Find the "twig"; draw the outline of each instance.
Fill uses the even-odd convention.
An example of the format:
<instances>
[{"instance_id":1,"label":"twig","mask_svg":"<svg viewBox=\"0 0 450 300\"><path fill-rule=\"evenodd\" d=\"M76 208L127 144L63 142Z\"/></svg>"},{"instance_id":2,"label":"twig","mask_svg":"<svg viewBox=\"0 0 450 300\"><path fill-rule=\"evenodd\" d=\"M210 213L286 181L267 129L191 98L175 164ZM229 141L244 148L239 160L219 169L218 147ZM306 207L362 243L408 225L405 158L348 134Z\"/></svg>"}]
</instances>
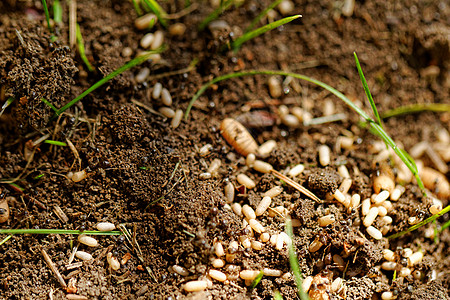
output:
<instances>
[{"instance_id":1,"label":"twig","mask_svg":"<svg viewBox=\"0 0 450 300\"><path fill-rule=\"evenodd\" d=\"M160 113L156 111L150 107L136 100L132 99L131 101L136 105L145 109L149 111L150 113L161 116L161 117L166 118L165 116Z\"/></svg>"},{"instance_id":2,"label":"twig","mask_svg":"<svg viewBox=\"0 0 450 300\"><path fill-rule=\"evenodd\" d=\"M179 160L176 164L174 169L171 175L167 181L161 186L163 188L172 180L180 164L180 162Z\"/></svg>"},{"instance_id":3,"label":"twig","mask_svg":"<svg viewBox=\"0 0 450 300\"><path fill-rule=\"evenodd\" d=\"M289 185L296 189L305 195L318 202L322 202L319 198L310 191L293 180L287 177L279 172L275 170L271 170L271 173L276 177L284 181Z\"/></svg>"},{"instance_id":4,"label":"twig","mask_svg":"<svg viewBox=\"0 0 450 300\"><path fill-rule=\"evenodd\" d=\"M62 287L63 289L67 289L67 285L58 270L53 263L51 259L43 248L42 247L41 252L45 261L51 270Z\"/></svg>"}]
</instances>

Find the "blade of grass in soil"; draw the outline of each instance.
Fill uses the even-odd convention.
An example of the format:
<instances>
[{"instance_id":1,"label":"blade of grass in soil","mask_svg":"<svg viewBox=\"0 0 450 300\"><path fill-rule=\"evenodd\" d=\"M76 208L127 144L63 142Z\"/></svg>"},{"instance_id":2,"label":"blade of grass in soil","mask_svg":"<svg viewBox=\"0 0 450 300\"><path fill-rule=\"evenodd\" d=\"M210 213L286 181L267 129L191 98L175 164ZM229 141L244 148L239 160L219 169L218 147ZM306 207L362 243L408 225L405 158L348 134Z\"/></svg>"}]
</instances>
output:
<instances>
[{"instance_id":1,"label":"blade of grass in soil","mask_svg":"<svg viewBox=\"0 0 450 300\"><path fill-rule=\"evenodd\" d=\"M188 105L184 117L187 119L194 103L211 85L221 81L233 78L258 75L268 75L291 76L291 77L307 81L321 87L335 95L361 116L362 116L373 131L373 133L379 137L390 146L403 162L411 171L415 177L419 187L425 195L425 189L414 164L408 159L403 150L399 149L390 136L385 132L383 128L372 119L366 113L343 94L332 87L322 82L304 75L288 72L276 70L248 70L250 71L245 71L227 74L215 78L203 85L193 97Z\"/></svg>"},{"instance_id":2,"label":"blade of grass in soil","mask_svg":"<svg viewBox=\"0 0 450 300\"><path fill-rule=\"evenodd\" d=\"M55 23L60 24L62 23L62 7L59 0L54 0L53 5L53 18L55 22Z\"/></svg>"},{"instance_id":3,"label":"blade of grass in soil","mask_svg":"<svg viewBox=\"0 0 450 300\"><path fill-rule=\"evenodd\" d=\"M215 20L226 10L233 4L235 0L225 0L227 1L222 1L219 7L218 7L201 22L198 26L199 30L204 30L208 24L214 20Z\"/></svg>"},{"instance_id":4,"label":"blade of grass in soil","mask_svg":"<svg viewBox=\"0 0 450 300\"><path fill-rule=\"evenodd\" d=\"M141 17L143 13L142 12L141 7L140 9L139 5L136 0L132 0L132 3L135 10L139 18L140 15Z\"/></svg>"},{"instance_id":5,"label":"blade of grass in soil","mask_svg":"<svg viewBox=\"0 0 450 300\"><path fill-rule=\"evenodd\" d=\"M54 111L56 112L58 109L49 101L44 98L40 98L42 102L43 102L48 106Z\"/></svg>"},{"instance_id":6,"label":"blade of grass in soil","mask_svg":"<svg viewBox=\"0 0 450 300\"><path fill-rule=\"evenodd\" d=\"M450 211L450 205L449 205L443 209L438 213L412 226L406 230L392 235L388 236L388 239L392 239L400 237L423 226L431 222L432 222L441 216L445 214ZM442 228L441 231L442 233Z\"/></svg>"},{"instance_id":7,"label":"blade of grass in soil","mask_svg":"<svg viewBox=\"0 0 450 300\"><path fill-rule=\"evenodd\" d=\"M78 46L79 53L81 58L90 72L94 72L94 68L89 61L85 53L85 48L83 39L80 28L79 24L77 22L76 27L76 38Z\"/></svg>"},{"instance_id":8,"label":"blade of grass in soil","mask_svg":"<svg viewBox=\"0 0 450 300\"><path fill-rule=\"evenodd\" d=\"M129 62L106 76L97 82L85 91L80 95L56 111L54 118L62 113L74 105L79 101L92 92L116 76L126 71L131 68L140 64L148 60L152 55L163 52L165 49L164 45L158 49L151 51L149 51L143 55L135 58Z\"/></svg>"},{"instance_id":9,"label":"blade of grass in soil","mask_svg":"<svg viewBox=\"0 0 450 300\"><path fill-rule=\"evenodd\" d=\"M81 234L92 235L122 235L122 231L90 231L84 230L86 231L74 230L52 229L0 229L0 234L6 234L10 235L17 234L70 234L77 235Z\"/></svg>"},{"instance_id":10,"label":"blade of grass in soil","mask_svg":"<svg viewBox=\"0 0 450 300\"><path fill-rule=\"evenodd\" d=\"M299 265L298 259L293 243L294 238L293 233L293 229L291 221L288 217L286 220L286 233L289 237L291 241L288 245L289 255L289 260L292 272L293 272L294 278L297 288L297 293L300 299L303 300L309 300L309 297L304 290L303 291L302 284L303 280Z\"/></svg>"},{"instance_id":11,"label":"blade of grass in soil","mask_svg":"<svg viewBox=\"0 0 450 300\"><path fill-rule=\"evenodd\" d=\"M7 107L11 105L11 103L16 99L12 97L9 97L2 106L2 109L0 113L0 117L3 114Z\"/></svg>"},{"instance_id":12,"label":"blade of grass in soil","mask_svg":"<svg viewBox=\"0 0 450 300\"><path fill-rule=\"evenodd\" d=\"M231 49L236 52L241 46L244 43L258 36L276 28L279 27L296 19L302 17L302 15L295 15L293 16L287 17L277 21L268 24L246 33L241 36L231 43Z\"/></svg>"},{"instance_id":13,"label":"blade of grass in soil","mask_svg":"<svg viewBox=\"0 0 450 300\"><path fill-rule=\"evenodd\" d=\"M380 117L374 101L370 91L366 80L364 75L358 58L356 52L353 52L355 60L356 64L356 65L360 79L363 85L364 90L371 106L375 117L375 119L379 126L382 127L382 125Z\"/></svg>"},{"instance_id":14,"label":"blade of grass in soil","mask_svg":"<svg viewBox=\"0 0 450 300\"><path fill-rule=\"evenodd\" d=\"M159 4L154 0L143 0L144 3L148 8L150 10L155 14L161 24L162 25L166 28L167 27L167 23L165 18L167 14Z\"/></svg>"},{"instance_id":15,"label":"blade of grass in soil","mask_svg":"<svg viewBox=\"0 0 450 300\"><path fill-rule=\"evenodd\" d=\"M245 32L248 32L252 30L260 20L266 16L270 10L271 10L281 3L284 0L278 0L274 1L261 12L258 16L253 19L251 23L245 30Z\"/></svg>"},{"instance_id":16,"label":"blade of grass in soil","mask_svg":"<svg viewBox=\"0 0 450 300\"><path fill-rule=\"evenodd\" d=\"M253 281L251 285L251 289L254 289L259 283L262 279L264 275L264 273L265 272L261 271L260 272L258 275Z\"/></svg>"},{"instance_id":17,"label":"blade of grass in soil","mask_svg":"<svg viewBox=\"0 0 450 300\"><path fill-rule=\"evenodd\" d=\"M57 141L51 140L45 140L44 143L45 143L58 146L66 146L68 145L64 142Z\"/></svg>"},{"instance_id":18,"label":"blade of grass in soil","mask_svg":"<svg viewBox=\"0 0 450 300\"><path fill-rule=\"evenodd\" d=\"M434 112L450 112L450 104L434 103L417 103L419 104L414 104L403 106L398 107L381 113L381 119L385 119L402 115L418 113L427 111Z\"/></svg>"}]
</instances>

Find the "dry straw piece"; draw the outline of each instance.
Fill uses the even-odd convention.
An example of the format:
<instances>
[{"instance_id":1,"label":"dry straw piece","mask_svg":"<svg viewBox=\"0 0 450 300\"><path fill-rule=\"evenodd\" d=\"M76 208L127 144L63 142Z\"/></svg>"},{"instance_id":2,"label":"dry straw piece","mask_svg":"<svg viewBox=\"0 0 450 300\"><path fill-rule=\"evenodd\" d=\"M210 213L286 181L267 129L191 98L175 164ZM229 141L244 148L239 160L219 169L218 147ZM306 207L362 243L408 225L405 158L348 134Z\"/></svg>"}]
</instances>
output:
<instances>
[{"instance_id":1,"label":"dry straw piece","mask_svg":"<svg viewBox=\"0 0 450 300\"><path fill-rule=\"evenodd\" d=\"M229 144L240 154L246 157L249 153L257 153L258 145L251 135L247 130L242 124L235 120L230 118L226 118L221 122L220 128L222 135Z\"/></svg>"}]
</instances>

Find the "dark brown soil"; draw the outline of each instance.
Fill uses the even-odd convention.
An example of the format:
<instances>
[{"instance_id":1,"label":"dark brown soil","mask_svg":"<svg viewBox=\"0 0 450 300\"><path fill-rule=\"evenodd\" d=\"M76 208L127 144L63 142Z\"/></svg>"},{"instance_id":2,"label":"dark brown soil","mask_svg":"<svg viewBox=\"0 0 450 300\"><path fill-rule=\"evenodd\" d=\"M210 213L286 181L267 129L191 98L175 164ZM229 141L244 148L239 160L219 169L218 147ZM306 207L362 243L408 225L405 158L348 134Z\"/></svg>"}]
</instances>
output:
<instances>
[{"instance_id":1,"label":"dark brown soil","mask_svg":"<svg viewBox=\"0 0 450 300\"><path fill-rule=\"evenodd\" d=\"M50 42L41 1L7 1L0 2L0 104L12 96L15 100L0 117L0 201L6 196L11 212L8 220L0 228L25 228L94 230L100 220L123 225L135 235L136 243L131 244L121 236L96 236L100 245L94 249L80 244L79 249L91 253L94 259L74 269L66 268L77 236L65 235L15 235L0 246L0 299L66 299L67 291L62 288L42 257L41 249L45 249L66 282L75 281L76 294L95 299L270 299L277 290L287 299L296 299L296 285L291 274L287 248L278 251L267 242L260 251L239 247L232 263L227 263L222 271L236 278L225 284L213 279L203 292L188 293L182 288L187 281L205 278L215 257L213 245L219 240L227 251L228 244L249 233L242 227L242 218L228 208L223 186L229 179L237 188L234 201L256 207L261 200L261 194L278 185L283 185L283 193L272 200L271 207L284 206L291 217L299 221L293 240L304 276L344 277L344 292L324 292L324 299L381 299L381 293L388 291L398 292L398 299L450 299L450 232L448 228L435 239L426 237L432 225L427 225L400 238L376 241L366 233L360 208L348 210L336 201L315 202L270 174L261 174L246 167L244 158L227 143L218 129L224 118L236 118L246 126L259 144L271 139L277 141L277 147L265 160L280 172L302 162L306 170L295 179L324 200L338 188L343 179L338 172L338 166L346 165L353 180L349 195L359 193L362 200L371 196L373 180L377 175L377 138L359 125L359 116L338 99L318 87L295 80L285 87L285 94L275 100L270 96L266 76L242 77L221 82L209 89L197 100L188 119L173 130L169 119L156 112L163 104L151 98L154 84L159 81L173 96L172 108L185 110L190 99L204 83L216 76L247 69L276 69L302 73L330 84L371 113L354 64L353 51L357 52L379 111L417 103L450 103L450 5L444 1L357 1L352 16L342 15L343 1L295 1L294 13L303 14L302 18L245 43L238 52L221 52L222 45L239 35L271 1L247 1L241 6L232 6L219 17L230 25L221 31L199 30L198 25L213 9L208 1L193 3L195 9L169 23L183 22L187 28L183 36L171 36L160 23L150 31L163 30L167 47L159 62L148 61L116 77L90 94L57 119L42 97L59 109L103 77L124 64L141 51L139 42L146 32L133 27L137 15L131 1L77 1L77 20L84 40L87 57L96 70L89 73L76 47L69 47L69 4L62 0L63 22L55 26L56 41ZM422 140L436 146L440 130L450 130L450 113L421 113L385 119L384 128L407 151ZM410 228L410 216L419 221L429 216L430 199L423 197L415 182L408 182L404 193L389 212L393 220L385 236ZM303 107L315 117L322 117L330 100L334 105L334 113L346 113L347 118L337 122L292 128L283 125L277 113L280 105ZM380 270L385 247L400 254L402 247L424 252L424 259L414 267L419 275L393 279L393 272ZM260 270L264 268L282 270L282 277L265 276L253 290L237 276L241 270ZM272 236L285 230L283 217L266 213L257 218ZM110 251L120 259L129 252L131 259L114 272L108 267L106 255ZM320 166L317 148L322 144L331 147L331 163L326 167ZM181 12L188 1L158 1L169 14ZM46 135L48 139L74 144L77 154L70 148L42 143L33 148L33 142ZM235 177L244 172L257 183L255 189L240 188ZM199 179L215 158L222 162L218 172L205 181ZM194 59L199 61L193 70L156 79L151 77L186 68ZM334 146L341 136L353 136L354 144L346 149ZM317 219L331 213L337 221L325 227L319 227ZM140 84L135 77L144 68L150 68L150 77ZM87 171L87 178L75 184L69 173ZM190 275L184 277L172 271L175 264L186 268ZM319 251L309 252L310 244L317 239L325 245ZM333 263L335 253L345 258L345 270ZM200 156L199 149L208 143L213 147L208 155ZM425 166L437 168L425 153L421 159ZM447 213L436 222L439 227L450 219ZM392 158L394 173L401 171L401 165ZM59 207L68 216L66 221L54 211ZM130 48L133 56L124 55L124 48ZM381 229L382 221L378 218L374 226ZM449 199L441 199L445 208Z\"/></svg>"}]
</instances>

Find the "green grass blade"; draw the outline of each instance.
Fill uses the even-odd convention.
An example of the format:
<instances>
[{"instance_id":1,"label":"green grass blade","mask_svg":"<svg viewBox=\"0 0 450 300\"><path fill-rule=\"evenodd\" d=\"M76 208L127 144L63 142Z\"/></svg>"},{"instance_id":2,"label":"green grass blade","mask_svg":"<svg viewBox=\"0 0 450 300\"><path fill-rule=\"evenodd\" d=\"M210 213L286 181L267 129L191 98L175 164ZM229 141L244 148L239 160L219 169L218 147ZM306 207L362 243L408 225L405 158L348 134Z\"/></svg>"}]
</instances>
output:
<instances>
[{"instance_id":1,"label":"green grass blade","mask_svg":"<svg viewBox=\"0 0 450 300\"><path fill-rule=\"evenodd\" d=\"M42 2L44 10L45 15L48 28L50 32L52 32L52 28L50 22L50 17L48 8L46 0L42 0Z\"/></svg>"},{"instance_id":2,"label":"green grass blade","mask_svg":"<svg viewBox=\"0 0 450 300\"><path fill-rule=\"evenodd\" d=\"M357 68L360 78L361 81L363 85L364 90L372 108L375 118L377 123L382 127L382 125L380 117L377 109L370 91L366 80L364 75L358 58L356 52L353 52Z\"/></svg>"},{"instance_id":3,"label":"green grass blade","mask_svg":"<svg viewBox=\"0 0 450 300\"><path fill-rule=\"evenodd\" d=\"M143 0L144 2L149 8L157 17L160 23L165 27L167 27L167 23L165 19L165 18L167 15L167 14L159 4L154 0Z\"/></svg>"},{"instance_id":4,"label":"green grass blade","mask_svg":"<svg viewBox=\"0 0 450 300\"><path fill-rule=\"evenodd\" d=\"M450 226L450 220L443 224L439 232L441 233L447 228Z\"/></svg>"},{"instance_id":5,"label":"green grass blade","mask_svg":"<svg viewBox=\"0 0 450 300\"><path fill-rule=\"evenodd\" d=\"M298 18L302 17L302 15L295 15L293 16L287 17L277 21L267 24L252 31L246 33L232 42L231 47L234 51L238 50L240 48L243 43L256 37L267 32L276 28L292 21Z\"/></svg>"},{"instance_id":6,"label":"green grass blade","mask_svg":"<svg viewBox=\"0 0 450 300\"><path fill-rule=\"evenodd\" d=\"M52 229L0 229L0 234L7 234L11 235L16 234L70 234L77 235L81 234L92 235L122 235L122 231L86 231L74 230Z\"/></svg>"},{"instance_id":7,"label":"green grass blade","mask_svg":"<svg viewBox=\"0 0 450 300\"><path fill-rule=\"evenodd\" d=\"M57 108L50 102L44 98L41 98L41 102L42 101L54 111L56 112L57 110Z\"/></svg>"},{"instance_id":8,"label":"green grass blade","mask_svg":"<svg viewBox=\"0 0 450 300\"><path fill-rule=\"evenodd\" d=\"M51 140L45 140L44 143L45 143L58 146L66 146L68 145L64 142L57 141Z\"/></svg>"},{"instance_id":9,"label":"green grass blade","mask_svg":"<svg viewBox=\"0 0 450 300\"><path fill-rule=\"evenodd\" d=\"M7 237L3 239L0 243L0 246L9 240L12 236L13 235L8 235Z\"/></svg>"},{"instance_id":10,"label":"green grass blade","mask_svg":"<svg viewBox=\"0 0 450 300\"><path fill-rule=\"evenodd\" d=\"M59 24L62 23L62 16L63 10L62 12L62 7L59 0L54 0L53 5L53 18L55 22Z\"/></svg>"},{"instance_id":11,"label":"green grass blade","mask_svg":"<svg viewBox=\"0 0 450 300\"><path fill-rule=\"evenodd\" d=\"M281 292L275 291L274 294L273 299L276 300L283 300L283 298L280 293Z\"/></svg>"},{"instance_id":12,"label":"green grass blade","mask_svg":"<svg viewBox=\"0 0 450 300\"><path fill-rule=\"evenodd\" d=\"M389 236L386 238L391 239L397 238L417 229L431 222L432 222L441 216L445 214L450 211L450 205L449 205L443 209L438 213L412 226L406 230ZM442 228L441 231L442 233Z\"/></svg>"},{"instance_id":13,"label":"green grass blade","mask_svg":"<svg viewBox=\"0 0 450 300\"><path fill-rule=\"evenodd\" d=\"M275 0L267 7L256 17L252 20L251 24L245 29L245 32L248 32L252 30L260 20L266 16L270 10L271 10L281 3L284 0Z\"/></svg>"},{"instance_id":14,"label":"green grass blade","mask_svg":"<svg viewBox=\"0 0 450 300\"><path fill-rule=\"evenodd\" d=\"M261 270L257 277L254 279L250 287L252 289L254 289L259 283L262 279L264 275L264 272Z\"/></svg>"},{"instance_id":15,"label":"green grass blade","mask_svg":"<svg viewBox=\"0 0 450 300\"><path fill-rule=\"evenodd\" d=\"M380 114L382 119L386 119L392 117L400 116L400 115L417 113L426 111L435 112L450 112L450 104L432 103L421 103L417 104L414 104L403 106L386 111Z\"/></svg>"},{"instance_id":16,"label":"green grass blade","mask_svg":"<svg viewBox=\"0 0 450 300\"><path fill-rule=\"evenodd\" d=\"M126 64L122 66L116 70L112 72L97 82L85 91L80 95L56 111L56 116L58 116L65 111L74 105L79 101L92 92L116 76L135 66L136 66L148 60L152 55L163 52L166 48L164 46L152 51L149 51L145 54L141 56L135 58Z\"/></svg>"},{"instance_id":17,"label":"green grass blade","mask_svg":"<svg viewBox=\"0 0 450 300\"><path fill-rule=\"evenodd\" d=\"M229 79L239 77L257 75L271 75L290 76L299 79L304 80L319 86L330 92L340 99L361 116L363 117L370 126L374 133L381 138L384 142L388 144L411 171L414 175L421 190L423 193L425 189L416 168L407 157L404 150L399 149L395 143L384 130L384 129L373 120L361 109L343 94L330 86L322 82L301 74L294 73L275 70L250 70L240 72L232 73L217 77L202 86L199 90L193 97L188 105L184 117L187 119L194 103L210 86L218 82Z\"/></svg>"},{"instance_id":18,"label":"green grass blade","mask_svg":"<svg viewBox=\"0 0 450 300\"><path fill-rule=\"evenodd\" d=\"M288 217L286 220L286 232L289 237L292 241L288 244L289 256L289 260L290 264L294 277L295 282L297 287L297 293L301 300L307 300L310 298L309 297L303 289L302 284L303 281L299 265L298 258L295 251L293 243L293 229L291 221Z\"/></svg>"},{"instance_id":19,"label":"green grass blade","mask_svg":"<svg viewBox=\"0 0 450 300\"><path fill-rule=\"evenodd\" d=\"M218 8L217 8L202 21L198 26L199 30L204 30L208 24L212 21L216 19L226 10L233 4L235 0L227 0L223 2L222 2Z\"/></svg>"},{"instance_id":20,"label":"green grass blade","mask_svg":"<svg viewBox=\"0 0 450 300\"><path fill-rule=\"evenodd\" d=\"M132 0L132 3L135 10L138 16L138 17L143 15L141 8L140 9L139 5L136 0Z\"/></svg>"},{"instance_id":21,"label":"green grass blade","mask_svg":"<svg viewBox=\"0 0 450 300\"><path fill-rule=\"evenodd\" d=\"M79 53L81 58L87 67L90 72L94 71L94 69L92 65L90 63L85 53L84 41L83 40L79 24L77 22L76 27L76 38L78 46Z\"/></svg>"},{"instance_id":22,"label":"green grass blade","mask_svg":"<svg viewBox=\"0 0 450 300\"><path fill-rule=\"evenodd\" d=\"M2 106L1 108L0 115L1 116L4 112L8 106L10 106L13 101L14 103L15 98L11 97L9 97Z\"/></svg>"}]
</instances>

